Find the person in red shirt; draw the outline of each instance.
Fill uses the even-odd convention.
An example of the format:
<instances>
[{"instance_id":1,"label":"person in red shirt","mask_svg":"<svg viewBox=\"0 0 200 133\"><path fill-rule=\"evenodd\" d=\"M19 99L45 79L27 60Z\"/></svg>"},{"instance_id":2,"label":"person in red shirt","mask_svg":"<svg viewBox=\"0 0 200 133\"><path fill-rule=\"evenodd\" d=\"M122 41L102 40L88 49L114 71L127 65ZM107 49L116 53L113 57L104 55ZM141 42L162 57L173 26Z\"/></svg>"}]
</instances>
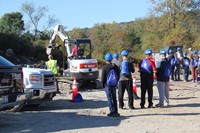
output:
<instances>
[{"instance_id":1,"label":"person in red shirt","mask_svg":"<svg viewBox=\"0 0 200 133\"><path fill-rule=\"evenodd\" d=\"M74 45L74 49L73 47L72 52L70 55L67 56L70 57L74 58L77 52L80 48L75 41Z\"/></svg>"},{"instance_id":2,"label":"person in red shirt","mask_svg":"<svg viewBox=\"0 0 200 133\"><path fill-rule=\"evenodd\" d=\"M152 60L152 51L151 49L147 49L145 52L146 57L139 63L138 68L140 73L141 81L141 102L140 104L141 108L145 108L145 100L146 90L148 94L148 104L149 102L148 108L152 108L153 106L153 101L152 103L153 95L153 82L156 77L156 68L155 64Z\"/></svg>"}]
</instances>

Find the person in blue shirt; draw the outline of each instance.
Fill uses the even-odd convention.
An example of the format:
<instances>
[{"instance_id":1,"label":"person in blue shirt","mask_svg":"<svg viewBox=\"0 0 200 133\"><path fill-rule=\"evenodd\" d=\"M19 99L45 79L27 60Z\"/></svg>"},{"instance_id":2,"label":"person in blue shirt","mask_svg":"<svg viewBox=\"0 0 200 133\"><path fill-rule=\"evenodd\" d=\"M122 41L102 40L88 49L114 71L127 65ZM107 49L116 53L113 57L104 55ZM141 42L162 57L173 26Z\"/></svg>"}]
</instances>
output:
<instances>
[{"instance_id":1,"label":"person in blue shirt","mask_svg":"<svg viewBox=\"0 0 200 133\"><path fill-rule=\"evenodd\" d=\"M129 60L128 62L128 51L126 50L122 50L121 54L123 59L123 61L122 61L120 69L121 69L120 77L119 82L118 96L119 104L119 108L123 109L124 108L124 104L123 99L125 90L125 88L128 94L128 103L129 109L134 109L133 100L133 89L132 85L133 83L132 76L132 72L133 74L135 70L133 64L133 62L132 64Z\"/></svg>"},{"instance_id":2,"label":"person in blue shirt","mask_svg":"<svg viewBox=\"0 0 200 133\"><path fill-rule=\"evenodd\" d=\"M188 53L184 51L183 54L182 62L183 70L184 82L187 82L188 80L190 68L190 59L187 57Z\"/></svg>"},{"instance_id":3,"label":"person in blue shirt","mask_svg":"<svg viewBox=\"0 0 200 133\"><path fill-rule=\"evenodd\" d=\"M106 65L103 66L101 79L103 87L104 89L105 87L105 90L108 102L110 113L106 115L110 117L117 117L121 115L118 112L117 102L116 93L117 86L119 78L120 71L118 67L113 63L111 63L112 58L112 54L108 53L105 55ZM111 70L114 70L116 72L116 76L118 77L116 81L117 81L116 84L117 82L116 86L109 86L107 83L109 76L107 75L109 75Z\"/></svg>"}]
</instances>

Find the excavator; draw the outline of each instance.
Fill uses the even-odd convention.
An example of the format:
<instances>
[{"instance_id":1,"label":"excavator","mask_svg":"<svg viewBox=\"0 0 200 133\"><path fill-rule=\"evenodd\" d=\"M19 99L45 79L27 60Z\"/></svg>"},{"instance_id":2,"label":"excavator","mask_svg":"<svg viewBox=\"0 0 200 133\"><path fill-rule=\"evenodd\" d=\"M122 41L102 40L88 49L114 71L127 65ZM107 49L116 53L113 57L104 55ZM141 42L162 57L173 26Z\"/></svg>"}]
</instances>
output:
<instances>
[{"instance_id":1,"label":"excavator","mask_svg":"<svg viewBox=\"0 0 200 133\"><path fill-rule=\"evenodd\" d=\"M53 52L60 48L60 45L55 44L56 37L58 37L62 40L63 44L63 70L63 79L72 81L75 77L78 83L82 83L90 81L95 82L98 78L99 76L98 63L97 59L93 59L92 56L92 49L91 40L86 38L71 39L70 36L68 36L64 30L64 28L62 25L58 25L54 27L53 34L48 44L47 43L46 51L47 55L53 54ZM75 56L73 58L67 56L70 55L75 44L77 45L79 49L76 52Z\"/></svg>"}]
</instances>

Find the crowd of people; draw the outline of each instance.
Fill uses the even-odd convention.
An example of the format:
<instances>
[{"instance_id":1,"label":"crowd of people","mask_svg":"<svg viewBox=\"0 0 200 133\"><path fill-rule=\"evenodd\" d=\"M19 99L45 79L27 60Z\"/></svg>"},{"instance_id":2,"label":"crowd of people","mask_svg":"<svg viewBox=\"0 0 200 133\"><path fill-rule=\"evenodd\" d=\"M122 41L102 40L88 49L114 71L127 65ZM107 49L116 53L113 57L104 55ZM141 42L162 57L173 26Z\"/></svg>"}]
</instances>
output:
<instances>
[{"instance_id":1,"label":"crowd of people","mask_svg":"<svg viewBox=\"0 0 200 133\"><path fill-rule=\"evenodd\" d=\"M144 53L146 57L138 63L137 69L140 74L141 84L141 100L140 105L141 109L145 108L145 102L146 92L148 95L148 108L153 108L153 84L154 80L157 80L157 85L159 97L159 102L154 107L164 107L164 101L169 105L169 81L182 81L181 76L181 71L183 75L183 82L197 82L198 78L198 74L200 75L200 51L193 50L190 48L186 51L182 52L182 48L178 47L175 52L172 48L168 51L161 50L159 54L161 60L157 61L154 55L153 57L153 52L151 49L147 49ZM119 60L119 56L118 53L110 54L112 53L107 53L105 56L106 65L103 66L101 79L103 87L105 90L108 102L110 112L106 115L113 117L117 117L121 115L118 112L118 108L124 109L124 95L126 89L128 96L128 105L129 109L135 109L134 105L134 101L133 80L132 75L135 71L135 68L132 62L127 59L129 54L127 50L122 50L121 54L122 60ZM50 54L49 61L46 62L46 69L50 70L56 75L58 74L57 67L57 62ZM190 80L190 72L192 76ZM118 99L117 96L117 91L118 93Z\"/></svg>"},{"instance_id":2,"label":"crowd of people","mask_svg":"<svg viewBox=\"0 0 200 133\"><path fill-rule=\"evenodd\" d=\"M180 76L183 69L183 81L186 82L191 81L189 80L190 70L192 74L191 82L197 82L198 77L197 73L200 77L200 51L193 50L190 48L186 51L182 52L181 47L178 47L175 52L171 49L168 51L161 50L159 54L160 54L160 60L156 62L156 60L151 49L148 49L144 52L146 56L143 60L141 60L137 67L140 73L141 85L141 100L140 105L141 109L145 109L145 97L147 91L148 97L148 108L153 108L153 84L154 80L157 80L157 85L159 97L159 102L154 107L164 107L164 101L169 105L169 81L182 81ZM123 110L124 106L124 102L123 99L125 90L127 91L128 97L128 105L129 109L135 109L134 106L133 88L132 85L133 82L132 75L135 71L133 63L128 60L128 51L123 49L121 53L122 61L119 61L119 55L116 53L112 54L108 52L105 56L106 65L103 66L101 79L103 87L105 90L108 102L110 112L106 115L113 117L117 117L121 115L118 112L118 107ZM118 88L118 102L117 101L117 90ZM117 104L119 102L119 105Z\"/></svg>"},{"instance_id":3,"label":"crowd of people","mask_svg":"<svg viewBox=\"0 0 200 133\"><path fill-rule=\"evenodd\" d=\"M179 81L183 80L185 82L189 82L189 81L193 82L197 82L198 75L198 73L200 77L200 49L199 51L193 50L193 52L191 48L188 48L188 51L183 51L182 53L182 49L179 47L178 46L177 51L169 50L169 56L167 57L168 59L171 63L172 68L171 81ZM182 70L183 75L183 79L180 78L181 71L181 67L183 71ZM190 75L191 73L191 77L190 79Z\"/></svg>"}]
</instances>

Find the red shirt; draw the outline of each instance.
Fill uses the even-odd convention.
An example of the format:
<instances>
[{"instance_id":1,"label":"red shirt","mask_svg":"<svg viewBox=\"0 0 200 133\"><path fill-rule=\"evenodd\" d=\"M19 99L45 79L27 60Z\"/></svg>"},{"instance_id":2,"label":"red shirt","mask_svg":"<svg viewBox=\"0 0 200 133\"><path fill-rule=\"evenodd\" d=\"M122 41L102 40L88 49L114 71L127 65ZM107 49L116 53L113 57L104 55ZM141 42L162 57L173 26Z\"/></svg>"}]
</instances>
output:
<instances>
[{"instance_id":1,"label":"red shirt","mask_svg":"<svg viewBox=\"0 0 200 133\"><path fill-rule=\"evenodd\" d=\"M77 50L81 49L78 47L74 47L72 50L73 55L71 56L75 56L77 51Z\"/></svg>"},{"instance_id":2,"label":"red shirt","mask_svg":"<svg viewBox=\"0 0 200 133\"><path fill-rule=\"evenodd\" d=\"M150 59L146 58L148 61L151 68L151 71L152 69L155 73L156 71L156 67L154 61L153 61ZM138 70L141 71L141 65L143 60L141 60L138 66Z\"/></svg>"}]
</instances>

